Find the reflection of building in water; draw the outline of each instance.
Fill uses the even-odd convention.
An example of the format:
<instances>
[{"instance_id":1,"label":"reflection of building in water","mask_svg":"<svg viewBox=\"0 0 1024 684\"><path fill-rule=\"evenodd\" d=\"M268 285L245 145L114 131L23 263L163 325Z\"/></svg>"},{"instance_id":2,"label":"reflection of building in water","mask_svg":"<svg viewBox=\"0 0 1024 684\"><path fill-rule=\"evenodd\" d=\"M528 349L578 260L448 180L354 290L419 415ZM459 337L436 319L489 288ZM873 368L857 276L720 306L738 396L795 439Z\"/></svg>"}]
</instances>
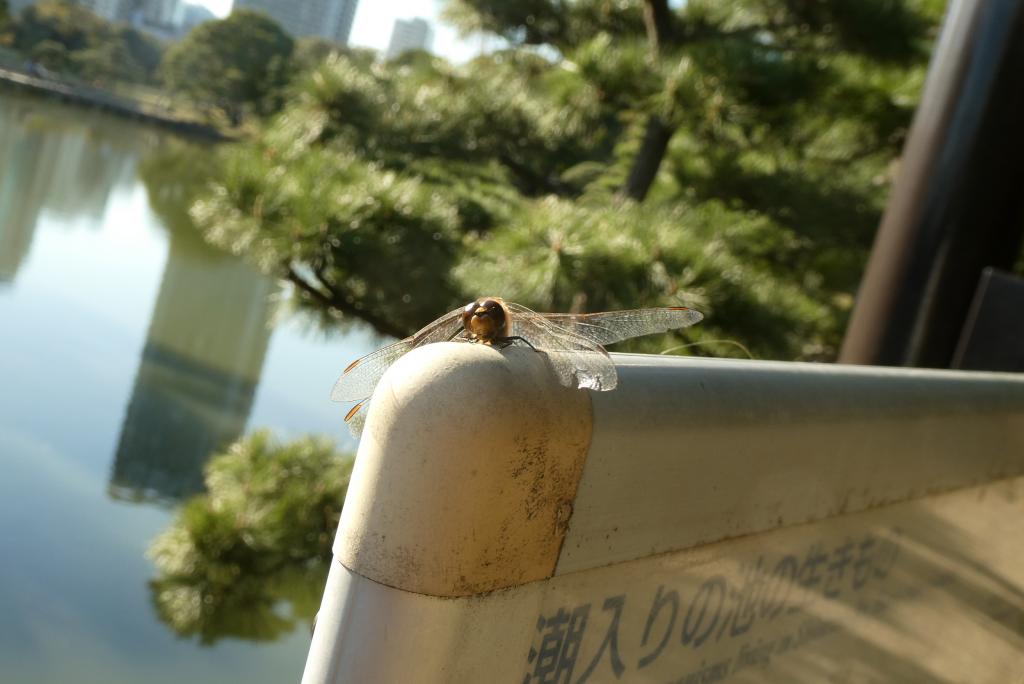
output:
<instances>
[{"instance_id":1,"label":"reflection of building in water","mask_svg":"<svg viewBox=\"0 0 1024 684\"><path fill-rule=\"evenodd\" d=\"M169 256L123 426L111 476L111 495L122 499L177 499L202 490L203 465L212 453L240 436L248 419L270 335L270 297L274 284L240 260L213 251L189 231L179 230L172 234Z\"/></svg>"},{"instance_id":2,"label":"reflection of building in water","mask_svg":"<svg viewBox=\"0 0 1024 684\"><path fill-rule=\"evenodd\" d=\"M44 211L52 212L68 223L79 219L98 224L104 213L109 198L115 187L132 183L136 156L131 147L119 147L112 144L118 139L77 120L70 126L47 114L59 111L49 104L11 98L0 105L0 282L13 281L30 247L40 214Z\"/></svg>"},{"instance_id":3,"label":"reflection of building in water","mask_svg":"<svg viewBox=\"0 0 1024 684\"><path fill-rule=\"evenodd\" d=\"M20 171L31 167L31 161L39 158L41 141L29 137L19 138L5 119L4 111L0 109L0 161L3 172L0 176L0 283L14 281L22 262L27 255L32 241L38 214L45 197L41 193L45 188L28 183L29 176Z\"/></svg>"}]
</instances>

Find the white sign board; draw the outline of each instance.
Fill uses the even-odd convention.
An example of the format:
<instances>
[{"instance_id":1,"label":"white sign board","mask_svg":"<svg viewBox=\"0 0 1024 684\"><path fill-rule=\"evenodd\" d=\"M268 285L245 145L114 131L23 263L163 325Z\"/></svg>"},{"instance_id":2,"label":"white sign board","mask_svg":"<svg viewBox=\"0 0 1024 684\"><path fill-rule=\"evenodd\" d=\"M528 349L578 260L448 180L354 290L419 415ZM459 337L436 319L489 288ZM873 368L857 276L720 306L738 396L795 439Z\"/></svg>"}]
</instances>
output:
<instances>
[{"instance_id":1,"label":"white sign board","mask_svg":"<svg viewBox=\"0 0 1024 684\"><path fill-rule=\"evenodd\" d=\"M303 680L306 684L342 682L513 682L525 684L603 682L919 681L1024 682L1024 478L1024 379L1003 375L619 357L619 389L593 395L557 386L534 353L454 343L427 347L396 364L375 396L336 542L335 557Z\"/></svg>"}]
</instances>

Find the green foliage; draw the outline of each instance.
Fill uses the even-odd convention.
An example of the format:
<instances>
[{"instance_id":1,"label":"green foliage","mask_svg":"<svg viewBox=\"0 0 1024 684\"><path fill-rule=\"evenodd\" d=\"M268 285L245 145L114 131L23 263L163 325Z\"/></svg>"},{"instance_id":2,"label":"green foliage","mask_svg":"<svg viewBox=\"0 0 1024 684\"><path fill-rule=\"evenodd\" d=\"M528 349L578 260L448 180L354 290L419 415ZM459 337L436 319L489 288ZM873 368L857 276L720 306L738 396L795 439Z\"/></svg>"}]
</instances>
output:
<instances>
[{"instance_id":1,"label":"green foliage","mask_svg":"<svg viewBox=\"0 0 1024 684\"><path fill-rule=\"evenodd\" d=\"M160 575L151 582L152 597L160 617L183 636L197 635L206 644L225 636L267 641L289 631L315 613L353 461L351 457L339 457L329 442L307 437L282 445L262 430L244 438L210 461L206 470L207 493L191 500L181 509L172 525L154 540L149 553ZM282 614L284 603L291 604L290 614Z\"/></svg>"},{"instance_id":2,"label":"green foliage","mask_svg":"<svg viewBox=\"0 0 1024 684\"><path fill-rule=\"evenodd\" d=\"M70 72L73 67L68 51L62 43L54 40L43 40L32 45L27 54L32 61L39 63L49 69L60 72Z\"/></svg>"},{"instance_id":3,"label":"green foliage","mask_svg":"<svg viewBox=\"0 0 1024 684\"><path fill-rule=\"evenodd\" d=\"M248 10L237 10L223 20L205 22L194 29L181 41L168 50L160 67L163 78L169 90L187 95L198 103L214 105L226 113L233 123L238 123L247 108L263 114L277 108L281 91L286 86L294 42L279 25L261 13Z\"/></svg>"},{"instance_id":4,"label":"green foliage","mask_svg":"<svg viewBox=\"0 0 1024 684\"><path fill-rule=\"evenodd\" d=\"M571 80L571 88L559 93L550 92L565 86L564 74L536 56L507 53L480 59L460 70L422 53L411 53L404 58L385 65L367 65L342 56L327 63L300 88L299 101L289 114L292 121L305 117L318 129L308 133L316 144L343 145L367 161L398 170L407 170L412 164L425 172L455 163L475 166L474 175L486 174L484 167L497 166L524 195L558 191L557 175L600 142L594 135L593 117L596 113L593 93Z\"/></svg>"},{"instance_id":5,"label":"green foliage","mask_svg":"<svg viewBox=\"0 0 1024 684\"><path fill-rule=\"evenodd\" d=\"M164 54L164 46L159 42L146 34L126 25L114 25L112 29L115 44L119 45L122 52L120 58L125 59L127 64L135 65L141 72L147 82L157 82L157 73Z\"/></svg>"},{"instance_id":6,"label":"green foliage","mask_svg":"<svg viewBox=\"0 0 1024 684\"><path fill-rule=\"evenodd\" d=\"M216 156L208 146L188 142L181 138L161 137L156 145L140 160L138 173L145 186L149 205L172 233L190 232L195 236L196 230L189 214L189 208L195 199L220 172Z\"/></svg>"},{"instance_id":7,"label":"green foliage","mask_svg":"<svg viewBox=\"0 0 1024 684\"><path fill-rule=\"evenodd\" d=\"M652 306L691 306L707 314L703 324L677 334L683 339L696 341L727 338L743 341L757 357L817 358L827 351L834 323L827 308L815 300L813 283L791 283L775 276L767 265L787 258L797 243L786 229L762 216L728 210L718 202L707 202L696 207L656 208L627 203L615 207L552 198L530 204L508 224L472 242L455 274L466 292L496 292L541 311L581 310L595 311L631 308L638 302ZM679 344L668 339L651 338L630 343L630 350L660 351ZM714 347L698 349L697 353L732 355L736 349Z\"/></svg>"},{"instance_id":8,"label":"green foliage","mask_svg":"<svg viewBox=\"0 0 1024 684\"><path fill-rule=\"evenodd\" d=\"M644 27L641 2L610 2L606 0L530 0L512 3L501 0L448 0L444 14L446 18L466 33L479 32L495 33L514 43L532 45L551 45L559 49L568 49L579 45L598 33L605 32L616 35L643 35Z\"/></svg>"},{"instance_id":9,"label":"green foliage","mask_svg":"<svg viewBox=\"0 0 1024 684\"><path fill-rule=\"evenodd\" d=\"M128 26L109 23L82 6L56 0L45 0L22 10L14 24L13 46L31 59L54 71L73 74L91 81L103 83L117 81L136 83L154 83L163 50L162 45L148 36Z\"/></svg>"},{"instance_id":10,"label":"green foliage","mask_svg":"<svg viewBox=\"0 0 1024 684\"><path fill-rule=\"evenodd\" d=\"M223 182L193 208L193 217L213 243L247 256L265 271L287 277L298 290L299 302L321 311L325 306L378 319L374 323L382 332L400 334L431 318L439 301L449 304L455 296L446 275L453 265L458 243L458 215L456 206L428 183L393 173L322 148L312 148L292 158L273 158L278 149L245 148L226 159Z\"/></svg>"},{"instance_id":11,"label":"green foliage","mask_svg":"<svg viewBox=\"0 0 1024 684\"><path fill-rule=\"evenodd\" d=\"M330 58L343 55L355 62L367 67L376 59L376 52L368 48L349 47L335 42L318 37L304 37L296 40L292 57L293 73L303 74L320 66Z\"/></svg>"},{"instance_id":12,"label":"green foliage","mask_svg":"<svg viewBox=\"0 0 1024 684\"><path fill-rule=\"evenodd\" d=\"M237 146L225 155L223 179L194 207L193 216L214 243L247 255L264 270L281 274L293 282L303 303L364 317L385 333L401 335L434 318L440 308L458 305L463 297L448 278L467 232L486 230L501 220L518 201L518 194L565 185L558 177L592 145L580 108L530 95L541 87L533 82L551 77L552 66L544 62L525 75L503 55L457 70L437 59L374 65L339 55L311 73L295 100L268 125L258 140Z\"/></svg>"},{"instance_id":13,"label":"green foliage","mask_svg":"<svg viewBox=\"0 0 1024 684\"><path fill-rule=\"evenodd\" d=\"M96 43L95 38L104 30L105 22L86 8L75 4L51 0L26 7L18 17L15 48L22 50L30 50L34 45L48 40L61 44L67 50L72 52L85 49Z\"/></svg>"},{"instance_id":14,"label":"green foliage","mask_svg":"<svg viewBox=\"0 0 1024 684\"><path fill-rule=\"evenodd\" d=\"M464 29L502 35L511 47L457 67L419 52L382 64L334 53L293 86L294 98L254 139L223 152L224 174L194 207L193 215L210 240L247 255L266 270L291 279L302 302L322 311L358 316L393 336L407 334L453 306L482 294L497 294L540 309L594 310L689 302L708 314L704 324L686 331L687 338L728 337L743 342L761 357L827 359L834 356L899 151L923 82L925 63L942 7L934 0L867 0L854 8L792 0L745 0L733 4L694 0L672 7L661 0L532 0L518 4L493 0L449 0L446 13ZM651 169L637 193L630 187L642 162ZM644 5L666 11L647 27ZM641 205L622 196L645 197Z\"/></svg>"},{"instance_id":15,"label":"green foliage","mask_svg":"<svg viewBox=\"0 0 1024 684\"><path fill-rule=\"evenodd\" d=\"M8 0L0 0L0 44L4 44L6 38L6 34L10 27L11 23L11 19Z\"/></svg>"}]
</instances>

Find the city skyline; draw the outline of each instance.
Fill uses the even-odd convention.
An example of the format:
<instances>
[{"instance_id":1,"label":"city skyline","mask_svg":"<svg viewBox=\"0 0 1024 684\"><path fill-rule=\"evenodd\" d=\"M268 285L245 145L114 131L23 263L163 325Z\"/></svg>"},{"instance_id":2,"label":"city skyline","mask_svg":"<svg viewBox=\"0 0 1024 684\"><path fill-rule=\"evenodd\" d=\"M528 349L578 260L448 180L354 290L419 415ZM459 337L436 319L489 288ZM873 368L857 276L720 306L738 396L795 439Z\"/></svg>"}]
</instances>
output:
<instances>
[{"instance_id":1,"label":"city skyline","mask_svg":"<svg viewBox=\"0 0 1024 684\"><path fill-rule=\"evenodd\" d=\"M441 21L442 0L395 0L385 3L368 1L346 0L356 4L347 44L353 47L371 48L383 54L387 50L396 20L422 19L430 24L432 37L431 52L455 63L463 63L499 45L501 41L493 37L462 38L454 28ZM176 24L184 21L186 31L192 27L187 17L201 16L203 10L190 8L203 8L219 18L227 17L231 10L235 0L157 0L146 17L140 12L137 17L147 22L144 28L157 32L162 38L175 39L174 34L159 31L159 23L153 20L173 17ZM85 5L93 9L106 18L114 20L129 20L135 15L134 10L144 5L143 0L79 0ZM10 10L17 13L35 0L10 0Z\"/></svg>"},{"instance_id":2,"label":"city skyline","mask_svg":"<svg viewBox=\"0 0 1024 684\"><path fill-rule=\"evenodd\" d=\"M455 29L441 21L440 10L443 3L433 0L395 0L385 3L369 1L358 2L348 43L354 47L367 47L385 53L389 44L395 20L423 19L431 25L433 35L432 52L457 63L468 61L479 54L482 50L480 39L462 39ZM231 12L232 0L191 0L190 4L206 7L218 17L225 17Z\"/></svg>"},{"instance_id":3,"label":"city skyline","mask_svg":"<svg viewBox=\"0 0 1024 684\"><path fill-rule=\"evenodd\" d=\"M343 45L348 44L358 0L304 0L298 3L291 0L236 0L234 6L263 12L278 23L291 35L297 38L313 36L336 42Z\"/></svg>"}]
</instances>

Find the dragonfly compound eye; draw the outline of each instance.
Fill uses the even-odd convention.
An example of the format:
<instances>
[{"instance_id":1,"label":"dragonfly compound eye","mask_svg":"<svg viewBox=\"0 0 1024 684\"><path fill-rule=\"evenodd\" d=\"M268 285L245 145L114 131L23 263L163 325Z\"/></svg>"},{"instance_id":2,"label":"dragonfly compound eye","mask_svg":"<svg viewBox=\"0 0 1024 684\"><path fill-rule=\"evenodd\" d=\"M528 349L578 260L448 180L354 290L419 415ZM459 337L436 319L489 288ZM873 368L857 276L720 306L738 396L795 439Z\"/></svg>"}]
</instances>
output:
<instances>
[{"instance_id":1,"label":"dragonfly compound eye","mask_svg":"<svg viewBox=\"0 0 1024 684\"><path fill-rule=\"evenodd\" d=\"M463 325L475 338L485 342L490 342L504 333L506 322L506 313L501 303L493 299L480 299L470 304L463 310L462 319Z\"/></svg>"}]
</instances>

